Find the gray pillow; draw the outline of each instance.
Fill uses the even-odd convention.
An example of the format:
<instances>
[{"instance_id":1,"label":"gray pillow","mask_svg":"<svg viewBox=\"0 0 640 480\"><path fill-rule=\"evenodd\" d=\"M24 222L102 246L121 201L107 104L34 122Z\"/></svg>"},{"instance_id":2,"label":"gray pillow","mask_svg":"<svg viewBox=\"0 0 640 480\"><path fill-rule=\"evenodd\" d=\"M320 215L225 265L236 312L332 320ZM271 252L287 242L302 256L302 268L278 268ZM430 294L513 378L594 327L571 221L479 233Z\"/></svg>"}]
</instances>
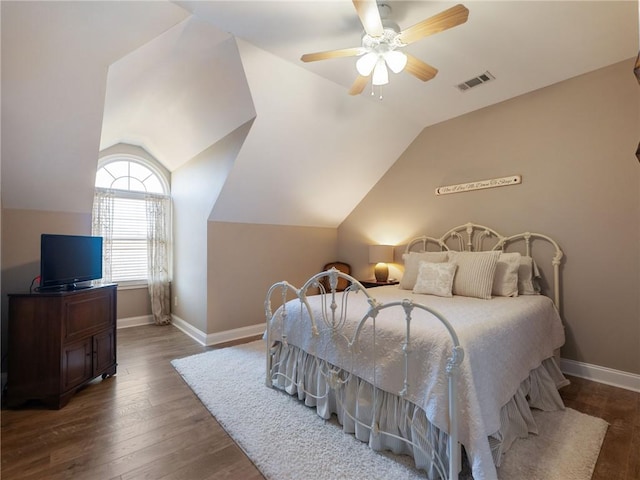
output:
<instances>
[{"instance_id":1,"label":"gray pillow","mask_svg":"<svg viewBox=\"0 0 640 480\"><path fill-rule=\"evenodd\" d=\"M447 261L447 251L441 252L411 252L403 255L405 270L399 285L400 289L413 290L418 276L419 264L422 261L433 263L441 263Z\"/></svg>"}]
</instances>

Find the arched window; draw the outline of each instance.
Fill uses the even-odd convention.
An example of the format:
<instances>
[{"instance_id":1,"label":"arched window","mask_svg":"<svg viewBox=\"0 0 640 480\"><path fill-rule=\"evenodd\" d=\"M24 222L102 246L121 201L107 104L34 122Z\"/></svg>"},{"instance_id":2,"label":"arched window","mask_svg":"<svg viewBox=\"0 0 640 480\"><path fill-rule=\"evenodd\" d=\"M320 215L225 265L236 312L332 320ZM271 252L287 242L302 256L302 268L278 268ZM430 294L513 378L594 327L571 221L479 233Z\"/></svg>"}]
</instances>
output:
<instances>
[{"instance_id":1,"label":"arched window","mask_svg":"<svg viewBox=\"0 0 640 480\"><path fill-rule=\"evenodd\" d=\"M169 183L160 170L150 161L134 155L112 155L100 159L96 176L96 191L94 203L92 231L94 235L102 236L104 240L104 280L117 283L121 286L147 285L155 277L154 270L158 254L163 265L158 267L161 274L169 281L170 233L170 196Z\"/></svg>"},{"instance_id":2,"label":"arched window","mask_svg":"<svg viewBox=\"0 0 640 480\"><path fill-rule=\"evenodd\" d=\"M169 188L167 183L163 176L155 167L151 166L149 162L137 157L129 156L118 156L114 157L108 157L99 163L99 168L96 175L96 187L131 192L154 193L162 195L169 195Z\"/></svg>"}]
</instances>

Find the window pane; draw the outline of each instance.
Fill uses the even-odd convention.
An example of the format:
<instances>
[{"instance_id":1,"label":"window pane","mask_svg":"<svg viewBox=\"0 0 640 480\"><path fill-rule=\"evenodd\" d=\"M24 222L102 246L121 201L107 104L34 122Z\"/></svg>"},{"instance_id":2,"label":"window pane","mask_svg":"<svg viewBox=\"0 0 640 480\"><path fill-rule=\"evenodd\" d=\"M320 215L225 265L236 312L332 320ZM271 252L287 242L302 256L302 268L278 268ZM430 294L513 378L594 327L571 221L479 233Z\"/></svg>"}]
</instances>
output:
<instances>
[{"instance_id":1,"label":"window pane","mask_svg":"<svg viewBox=\"0 0 640 480\"><path fill-rule=\"evenodd\" d=\"M129 190L129 177L121 177L117 179L112 183L111 188L123 190Z\"/></svg>"},{"instance_id":2,"label":"window pane","mask_svg":"<svg viewBox=\"0 0 640 480\"><path fill-rule=\"evenodd\" d=\"M146 190L145 185L139 180L133 177L129 177L129 190L132 191L136 191L145 192Z\"/></svg>"},{"instance_id":3,"label":"window pane","mask_svg":"<svg viewBox=\"0 0 640 480\"><path fill-rule=\"evenodd\" d=\"M129 176L129 161L115 161L108 164L104 167L116 178Z\"/></svg>"},{"instance_id":4,"label":"window pane","mask_svg":"<svg viewBox=\"0 0 640 480\"><path fill-rule=\"evenodd\" d=\"M145 182L146 191L152 193L165 194L164 189L158 177L154 175L148 178Z\"/></svg>"},{"instance_id":5,"label":"window pane","mask_svg":"<svg viewBox=\"0 0 640 480\"><path fill-rule=\"evenodd\" d=\"M112 260L112 278L114 282L147 279L148 275L147 270L147 244L146 239L138 240L129 239L127 240L114 240L112 250L113 257Z\"/></svg>"},{"instance_id":6,"label":"window pane","mask_svg":"<svg viewBox=\"0 0 640 480\"><path fill-rule=\"evenodd\" d=\"M96 178L96 186L104 188L110 188L113 180L113 175L109 174L107 170L102 168L97 171Z\"/></svg>"},{"instance_id":7,"label":"window pane","mask_svg":"<svg viewBox=\"0 0 640 480\"><path fill-rule=\"evenodd\" d=\"M141 199L121 198L114 198L114 207L113 237L112 258L112 278L114 282L147 279L147 230L145 201Z\"/></svg>"},{"instance_id":8,"label":"window pane","mask_svg":"<svg viewBox=\"0 0 640 480\"><path fill-rule=\"evenodd\" d=\"M120 190L165 194L169 193L165 190L163 183L154 171L142 164L135 161L119 160L107 164L99 169L96 175L96 186L104 188L112 188Z\"/></svg>"},{"instance_id":9,"label":"window pane","mask_svg":"<svg viewBox=\"0 0 640 480\"><path fill-rule=\"evenodd\" d=\"M148 168L138 163L134 162L130 162L130 170L129 174L130 176L139 180L142 182L148 177L153 174Z\"/></svg>"}]
</instances>

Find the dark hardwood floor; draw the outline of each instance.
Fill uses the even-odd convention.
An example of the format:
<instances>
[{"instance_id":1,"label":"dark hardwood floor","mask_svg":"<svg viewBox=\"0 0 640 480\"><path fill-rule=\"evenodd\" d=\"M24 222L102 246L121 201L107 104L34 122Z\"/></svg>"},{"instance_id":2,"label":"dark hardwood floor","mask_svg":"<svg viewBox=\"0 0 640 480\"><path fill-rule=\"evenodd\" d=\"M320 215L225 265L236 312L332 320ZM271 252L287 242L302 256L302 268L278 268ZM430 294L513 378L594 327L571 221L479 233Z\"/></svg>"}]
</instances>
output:
<instances>
[{"instance_id":1,"label":"dark hardwood floor","mask_svg":"<svg viewBox=\"0 0 640 480\"><path fill-rule=\"evenodd\" d=\"M640 393L574 377L568 377L572 384L560 390L561 394L566 406L581 412L604 419L609 425L593 476L591 480L640 480Z\"/></svg>"},{"instance_id":2,"label":"dark hardwood floor","mask_svg":"<svg viewBox=\"0 0 640 480\"><path fill-rule=\"evenodd\" d=\"M59 411L43 409L39 404L13 410L3 409L1 423L1 478L6 479L89 479L93 480L158 479L263 479L262 475L240 449L228 436L171 366L170 360L208 350L173 327L144 326L118 330L118 374L103 381L98 379L72 397L68 405ZM592 480L640 480L640 394L572 377L572 384L561 391L568 407L606 419L610 425Z\"/></svg>"},{"instance_id":3,"label":"dark hardwood floor","mask_svg":"<svg viewBox=\"0 0 640 480\"><path fill-rule=\"evenodd\" d=\"M118 330L118 375L103 381L98 379L72 397L68 405L58 411L42 409L39 405L13 410L2 409L1 434L2 479L119 479L263 479L262 475L213 418L169 363L172 359L202 352L208 350L172 326L144 326Z\"/></svg>"}]
</instances>

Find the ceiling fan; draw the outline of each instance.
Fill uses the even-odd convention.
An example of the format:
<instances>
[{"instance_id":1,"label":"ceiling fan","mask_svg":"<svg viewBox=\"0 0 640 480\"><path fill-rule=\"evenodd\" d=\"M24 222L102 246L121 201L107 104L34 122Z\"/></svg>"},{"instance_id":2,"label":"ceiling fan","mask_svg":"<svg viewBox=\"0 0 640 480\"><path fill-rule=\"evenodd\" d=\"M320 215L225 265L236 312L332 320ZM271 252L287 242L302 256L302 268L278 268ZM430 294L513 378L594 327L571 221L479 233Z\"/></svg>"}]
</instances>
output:
<instances>
[{"instance_id":1,"label":"ceiling fan","mask_svg":"<svg viewBox=\"0 0 640 480\"><path fill-rule=\"evenodd\" d=\"M410 74L423 81L427 81L435 77L438 70L408 53L401 51L403 47L423 38L467 22L469 11L465 6L459 4L401 31L397 25L388 19L391 8L383 3L379 4L374 0L352 0L364 29L361 47L348 48L307 54L302 55L301 60L307 62L344 57L361 56L356 63L358 76L349 91L349 95L358 95L363 91L371 75L373 85L384 85L388 83L388 69L395 73L405 70Z\"/></svg>"}]
</instances>

